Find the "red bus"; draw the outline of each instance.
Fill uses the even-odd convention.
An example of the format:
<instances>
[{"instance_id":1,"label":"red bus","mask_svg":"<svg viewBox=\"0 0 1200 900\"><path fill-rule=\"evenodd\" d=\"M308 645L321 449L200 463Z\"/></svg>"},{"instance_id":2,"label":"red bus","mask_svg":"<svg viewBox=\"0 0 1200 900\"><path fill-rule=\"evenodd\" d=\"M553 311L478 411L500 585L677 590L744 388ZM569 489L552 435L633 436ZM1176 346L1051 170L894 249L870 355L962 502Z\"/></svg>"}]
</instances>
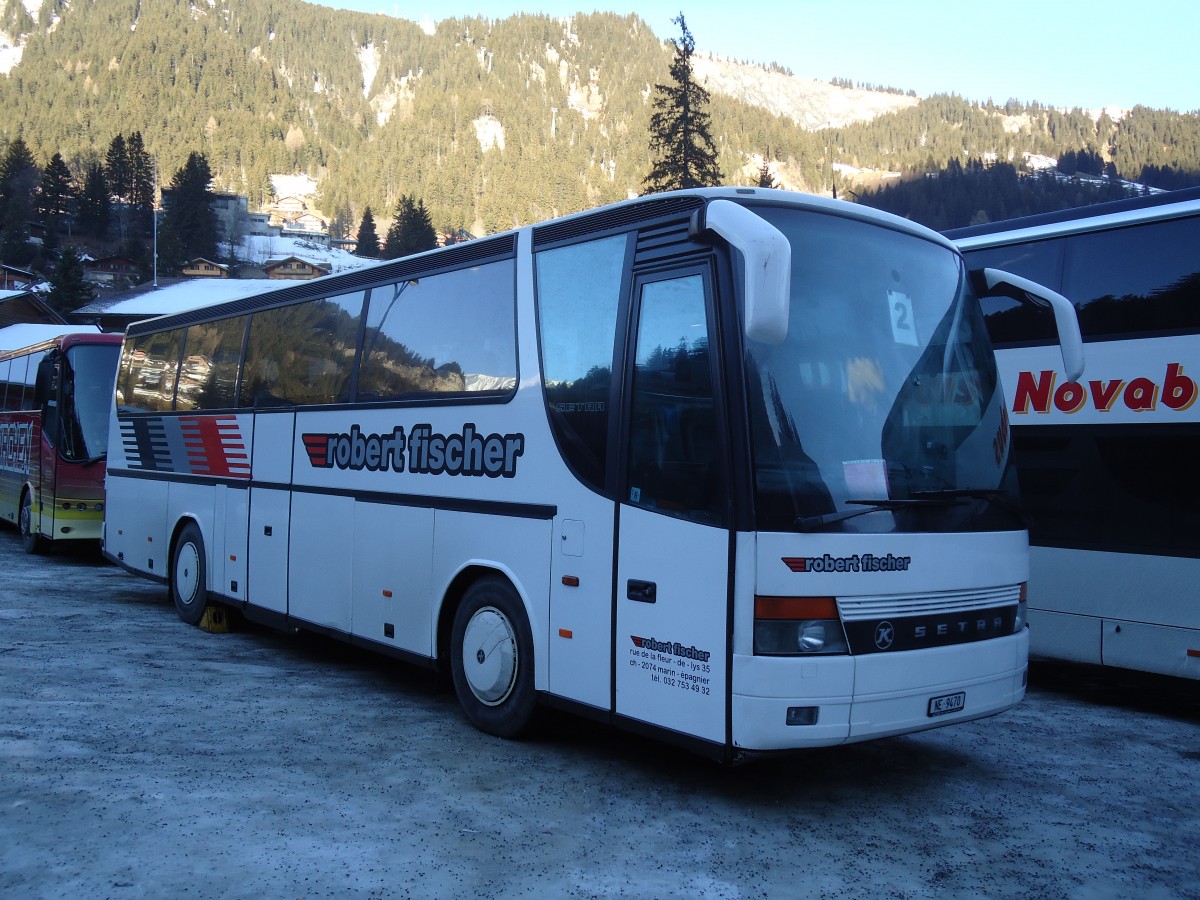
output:
<instances>
[{"instance_id":1,"label":"red bus","mask_svg":"<svg viewBox=\"0 0 1200 900\"><path fill-rule=\"evenodd\" d=\"M45 550L53 540L97 540L101 537L109 407L122 340L121 334L79 333L58 336L20 349L0 352L0 520L18 526L25 549L31 553Z\"/></svg>"}]
</instances>

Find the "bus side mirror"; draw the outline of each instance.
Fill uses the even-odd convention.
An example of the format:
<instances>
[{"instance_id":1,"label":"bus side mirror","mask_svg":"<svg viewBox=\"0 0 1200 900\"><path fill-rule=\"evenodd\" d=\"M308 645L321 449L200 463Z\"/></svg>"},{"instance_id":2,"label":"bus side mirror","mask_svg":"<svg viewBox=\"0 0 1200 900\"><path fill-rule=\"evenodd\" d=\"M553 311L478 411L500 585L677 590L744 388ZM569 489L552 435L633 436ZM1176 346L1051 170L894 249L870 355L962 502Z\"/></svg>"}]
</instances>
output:
<instances>
[{"instance_id":1,"label":"bus side mirror","mask_svg":"<svg viewBox=\"0 0 1200 900\"><path fill-rule=\"evenodd\" d=\"M695 211L689 227L690 237L698 238L711 231L742 253L744 261L744 328L747 339L770 344L782 343L787 334L790 303L791 247L786 237L772 225L745 207L731 201L717 199Z\"/></svg>"},{"instance_id":2,"label":"bus side mirror","mask_svg":"<svg viewBox=\"0 0 1200 900\"><path fill-rule=\"evenodd\" d=\"M34 387L34 408L44 409L56 401L57 386L56 381L58 358L58 353L47 353L38 364Z\"/></svg>"},{"instance_id":3,"label":"bus side mirror","mask_svg":"<svg viewBox=\"0 0 1200 900\"><path fill-rule=\"evenodd\" d=\"M970 272L973 277L982 279L983 284L980 293L985 296L1005 296L1024 303L1038 303L1049 306L1053 310L1063 362L1064 371L1070 381L1076 381L1082 376L1085 365L1083 342L1075 309L1067 298L1035 282L1002 270L990 268Z\"/></svg>"}]
</instances>

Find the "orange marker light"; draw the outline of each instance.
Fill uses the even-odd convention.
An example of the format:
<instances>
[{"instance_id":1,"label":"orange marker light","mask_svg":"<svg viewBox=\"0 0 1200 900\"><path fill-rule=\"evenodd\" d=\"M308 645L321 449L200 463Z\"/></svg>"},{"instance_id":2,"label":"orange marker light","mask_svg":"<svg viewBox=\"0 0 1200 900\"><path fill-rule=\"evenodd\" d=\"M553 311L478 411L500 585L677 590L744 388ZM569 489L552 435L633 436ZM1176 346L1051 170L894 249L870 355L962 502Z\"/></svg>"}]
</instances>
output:
<instances>
[{"instance_id":1,"label":"orange marker light","mask_svg":"<svg viewBox=\"0 0 1200 900\"><path fill-rule=\"evenodd\" d=\"M755 618L769 620L825 620L838 618L836 600L832 597L795 597L755 596Z\"/></svg>"}]
</instances>

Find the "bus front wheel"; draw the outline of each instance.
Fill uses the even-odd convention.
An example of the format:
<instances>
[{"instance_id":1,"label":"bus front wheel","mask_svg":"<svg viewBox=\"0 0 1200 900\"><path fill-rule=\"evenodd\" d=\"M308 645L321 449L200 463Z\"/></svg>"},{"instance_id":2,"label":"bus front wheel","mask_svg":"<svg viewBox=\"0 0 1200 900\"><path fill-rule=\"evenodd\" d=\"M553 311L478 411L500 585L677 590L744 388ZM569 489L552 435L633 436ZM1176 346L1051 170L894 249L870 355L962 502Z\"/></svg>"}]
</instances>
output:
<instances>
[{"instance_id":1,"label":"bus front wheel","mask_svg":"<svg viewBox=\"0 0 1200 900\"><path fill-rule=\"evenodd\" d=\"M44 552L46 548L46 542L44 538L33 530L32 521L32 494L28 491L24 491L22 498L19 513L18 525L22 546L27 553L36 554Z\"/></svg>"},{"instance_id":2,"label":"bus front wheel","mask_svg":"<svg viewBox=\"0 0 1200 900\"><path fill-rule=\"evenodd\" d=\"M507 581L497 578L484 578L468 589L456 613L452 629L451 656L452 679L457 697L471 723L485 733L505 738L517 737L527 729L532 720L536 704L531 631L519 597Z\"/></svg>"},{"instance_id":3,"label":"bus front wheel","mask_svg":"<svg viewBox=\"0 0 1200 900\"><path fill-rule=\"evenodd\" d=\"M181 620L190 625L198 625L208 605L208 594L206 586L205 552L203 539L199 527L189 522L180 533L172 555L170 589L173 602Z\"/></svg>"}]
</instances>

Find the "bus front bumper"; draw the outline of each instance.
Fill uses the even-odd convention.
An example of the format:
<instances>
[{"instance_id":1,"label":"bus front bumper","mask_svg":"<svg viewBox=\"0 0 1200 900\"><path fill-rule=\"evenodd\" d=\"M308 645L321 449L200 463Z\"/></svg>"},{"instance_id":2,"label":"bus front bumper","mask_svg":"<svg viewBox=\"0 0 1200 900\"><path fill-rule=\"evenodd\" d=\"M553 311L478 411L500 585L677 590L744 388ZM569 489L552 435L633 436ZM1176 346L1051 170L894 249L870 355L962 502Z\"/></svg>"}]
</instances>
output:
<instances>
[{"instance_id":1,"label":"bus front bumper","mask_svg":"<svg viewBox=\"0 0 1200 900\"><path fill-rule=\"evenodd\" d=\"M1015 706L1025 695L1029 641L1028 628L1013 636L917 651L820 658L734 656L732 715L733 746L746 751L772 751L836 745L920 731L994 715Z\"/></svg>"}]
</instances>

